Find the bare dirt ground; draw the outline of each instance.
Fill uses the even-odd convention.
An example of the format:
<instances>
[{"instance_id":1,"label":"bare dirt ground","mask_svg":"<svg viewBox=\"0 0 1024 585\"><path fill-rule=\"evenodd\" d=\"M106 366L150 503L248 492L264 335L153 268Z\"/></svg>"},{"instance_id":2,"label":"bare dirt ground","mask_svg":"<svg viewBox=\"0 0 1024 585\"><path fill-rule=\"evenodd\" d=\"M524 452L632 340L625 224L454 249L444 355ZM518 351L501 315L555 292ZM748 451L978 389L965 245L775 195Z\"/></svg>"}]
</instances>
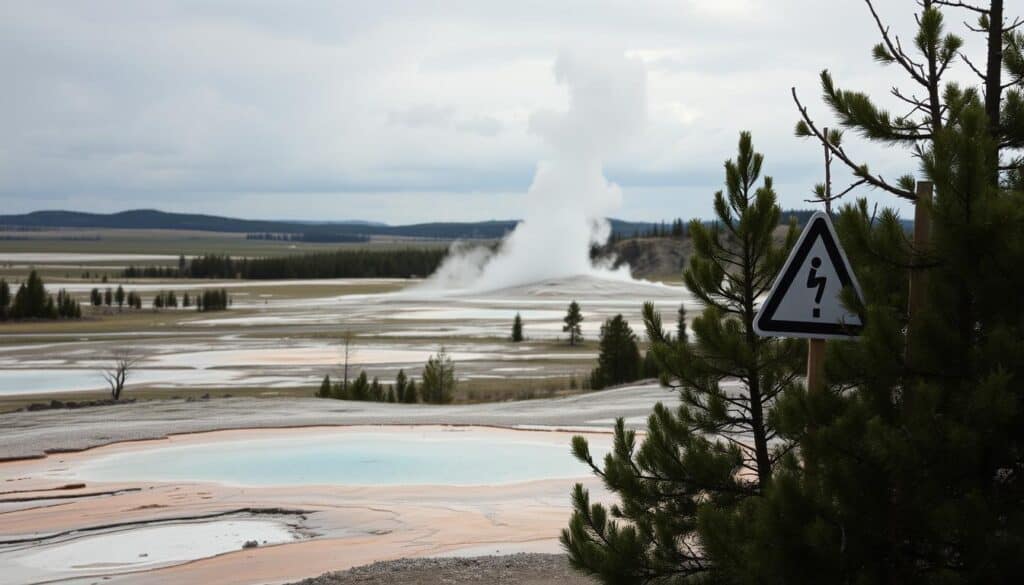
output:
<instances>
[{"instance_id":1,"label":"bare dirt ground","mask_svg":"<svg viewBox=\"0 0 1024 585\"><path fill-rule=\"evenodd\" d=\"M304 580L292 585L432 585L436 584L463 585L594 585L596 581L573 570L564 555L538 554L517 554L506 556L491 556L463 558L406 559L376 563Z\"/></svg>"}]
</instances>

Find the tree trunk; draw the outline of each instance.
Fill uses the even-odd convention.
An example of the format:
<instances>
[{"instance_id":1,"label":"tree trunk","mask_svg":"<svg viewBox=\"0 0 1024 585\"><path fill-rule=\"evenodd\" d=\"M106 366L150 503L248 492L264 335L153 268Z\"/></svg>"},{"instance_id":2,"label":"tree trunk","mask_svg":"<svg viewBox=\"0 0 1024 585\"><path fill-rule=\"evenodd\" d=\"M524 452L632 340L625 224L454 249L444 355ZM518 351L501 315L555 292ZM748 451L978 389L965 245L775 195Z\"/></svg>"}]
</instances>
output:
<instances>
[{"instance_id":1,"label":"tree trunk","mask_svg":"<svg viewBox=\"0 0 1024 585\"><path fill-rule=\"evenodd\" d=\"M985 108L989 120L990 132L998 141L1000 133L1000 114L1002 87L1001 81L1003 53L1003 0L991 0L989 16L989 28L987 42L987 58L985 86Z\"/></svg>"}]
</instances>

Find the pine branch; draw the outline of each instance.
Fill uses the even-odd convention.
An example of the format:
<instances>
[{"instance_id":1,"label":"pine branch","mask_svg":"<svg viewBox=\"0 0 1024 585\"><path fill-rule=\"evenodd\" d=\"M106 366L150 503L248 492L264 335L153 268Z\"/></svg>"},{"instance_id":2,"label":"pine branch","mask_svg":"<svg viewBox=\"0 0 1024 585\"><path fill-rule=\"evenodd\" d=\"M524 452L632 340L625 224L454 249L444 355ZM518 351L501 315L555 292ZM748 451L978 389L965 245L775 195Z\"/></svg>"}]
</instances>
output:
<instances>
[{"instance_id":1,"label":"pine branch","mask_svg":"<svg viewBox=\"0 0 1024 585\"><path fill-rule=\"evenodd\" d=\"M882 189L901 198L913 201L917 200L916 194L912 191L891 185L881 178L870 174L865 165L858 165L852 161L842 148L832 145L816 126L810 117L806 108L799 100L795 87L792 87L791 92L794 101L808 130L831 151L833 155L849 167L855 175L873 187Z\"/></svg>"},{"instance_id":2,"label":"pine branch","mask_svg":"<svg viewBox=\"0 0 1024 585\"><path fill-rule=\"evenodd\" d=\"M980 71L966 55L961 53L960 57L976 75L980 78L982 82L987 82L987 76Z\"/></svg>"},{"instance_id":3,"label":"pine branch","mask_svg":"<svg viewBox=\"0 0 1024 585\"><path fill-rule=\"evenodd\" d=\"M961 8L973 11L982 15L989 15L989 10L957 0L933 0L933 4L954 8Z\"/></svg>"},{"instance_id":4,"label":"pine branch","mask_svg":"<svg viewBox=\"0 0 1024 585\"><path fill-rule=\"evenodd\" d=\"M865 0L874 19L885 44L894 61L903 67L913 79L923 86L927 88L928 84L924 71L923 66L913 61L903 50L898 37L893 40L889 33L889 29L882 22L871 0Z\"/></svg>"}]
</instances>

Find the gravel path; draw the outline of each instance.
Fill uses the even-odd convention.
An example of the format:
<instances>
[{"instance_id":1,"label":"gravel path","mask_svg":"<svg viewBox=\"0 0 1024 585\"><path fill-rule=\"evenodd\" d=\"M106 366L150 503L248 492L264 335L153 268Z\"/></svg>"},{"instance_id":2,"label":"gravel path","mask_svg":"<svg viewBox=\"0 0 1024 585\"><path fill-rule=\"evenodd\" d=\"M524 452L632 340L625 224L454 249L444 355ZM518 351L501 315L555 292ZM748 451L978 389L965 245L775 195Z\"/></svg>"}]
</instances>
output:
<instances>
[{"instance_id":1,"label":"gravel path","mask_svg":"<svg viewBox=\"0 0 1024 585\"><path fill-rule=\"evenodd\" d=\"M624 417L631 428L643 427L655 403L677 404L678 398L674 393L655 384L642 384L562 398L465 405L413 405L367 402L354 402L312 398L227 398L188 402L181 400L150 401L88 408L14 412L0 415L0 460L39 457L48 452L78 450L123 441L161 438L174 434L230 429L344 425L409 424L482 425L509 427L538 427L578 430L610 431L616 417Z\"/></svg>"},{"instance_id":2,"label":"gravel path","mask_svg":"<svg viewBox=\"0 0 1024 585\"><path fill-rule=\"evenodd\" d=\"M464 558L405 559L377 563L304 580L291 585L538 585L596 585L596 581L571 569L564 555L522 553L508 556L492 556Z\"/></svg>"}]
</instances>

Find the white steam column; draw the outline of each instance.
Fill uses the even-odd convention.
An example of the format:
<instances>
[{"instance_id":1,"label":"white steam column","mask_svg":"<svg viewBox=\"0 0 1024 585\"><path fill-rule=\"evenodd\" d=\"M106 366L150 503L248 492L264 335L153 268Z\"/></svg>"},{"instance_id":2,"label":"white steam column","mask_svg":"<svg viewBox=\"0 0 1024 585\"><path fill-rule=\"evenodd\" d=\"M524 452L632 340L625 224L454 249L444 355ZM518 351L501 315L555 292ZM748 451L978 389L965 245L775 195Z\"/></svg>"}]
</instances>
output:
<instances>
[{"instance_id":1,"label":"white steam column","mask_svg":"<svg viewBox=\"0 0 1024 585\"><path fill-rule=\"evenodd\" d=\"M628 269L614 270L591 263L590 245L606 243L610 232L607 217L620 208L622 197L621 189L603 175L603 165L605 158L643 128L646 122L646 72L642 61L619 55L584 58L563 53L556 61L554 72L557 80L568 88L569 106L566 112L537 111L530 117L529 128L551 148L551 155L538 163L532 183L524 198L523 221L506 237L497 253L491 254L478 248L470 253L454 247L448 259L424 285L433 288L472 290L493 290L551 279L585 275L629 280Z\"/></svg>"}]
</instances>

